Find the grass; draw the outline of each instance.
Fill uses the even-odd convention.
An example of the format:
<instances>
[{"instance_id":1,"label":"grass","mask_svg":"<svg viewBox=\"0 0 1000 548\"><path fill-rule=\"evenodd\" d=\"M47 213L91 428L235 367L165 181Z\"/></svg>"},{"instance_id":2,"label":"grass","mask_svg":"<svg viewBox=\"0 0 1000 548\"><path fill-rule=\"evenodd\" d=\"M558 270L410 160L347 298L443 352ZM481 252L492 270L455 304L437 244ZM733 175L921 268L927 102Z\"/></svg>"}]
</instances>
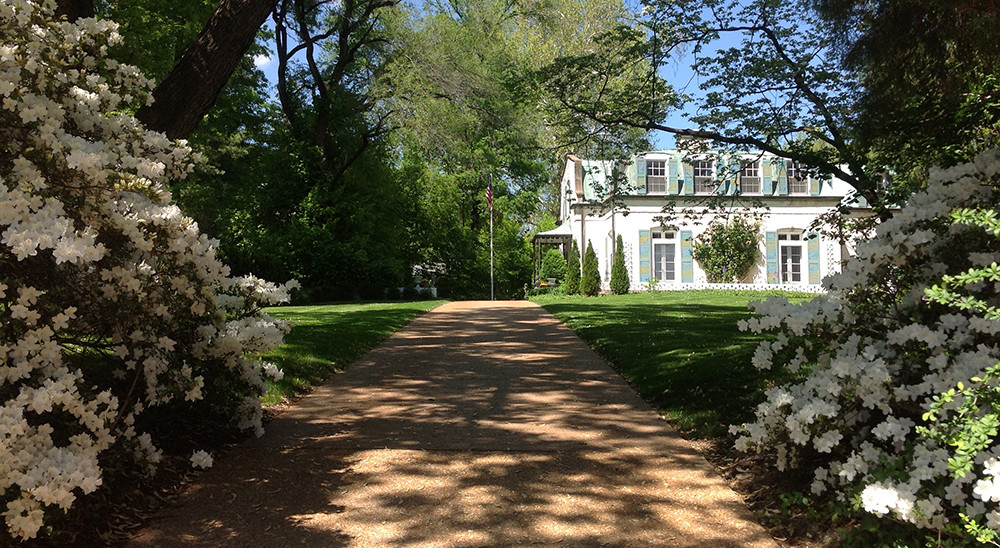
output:
<instances>
[{"instance_id":1,"label":"grass","mask_svg":"<svg viewBox=\"0 0 1000 548\"><path fill-rule=\"evenodd\" d=\"M770 296L783 296L794 302L802 302L815 296L810 294L718 290L641 293L593 298L544 295L532 298L570 327L593 348L608 360L635 389L686 435L696 438L717 438L725 435L729 425L753 419L753 409L763 398L763 392L771 383L785 381L787 373L756 370L750 362L755 349L767 336L741 332L737 327L738 320L750 317L747 303Z\"/></svg>"},{"instance_id":2,"label":"grass","mask_svg":"<svg viewBox=\"0 0 1000 548\"><path fill-rule=\"evenodd\" d=\"M292 322L294 327L286 336L283 345L265 355L265 359L273 362L284 371L282 381L272 382L267 393L262 400L264 405L274 405L304 392L328 379L415 318L445 302L439 299L428 301L332 304L323 305L274 307L266 310L270 315Z\"/></svg>"}]
</instances>

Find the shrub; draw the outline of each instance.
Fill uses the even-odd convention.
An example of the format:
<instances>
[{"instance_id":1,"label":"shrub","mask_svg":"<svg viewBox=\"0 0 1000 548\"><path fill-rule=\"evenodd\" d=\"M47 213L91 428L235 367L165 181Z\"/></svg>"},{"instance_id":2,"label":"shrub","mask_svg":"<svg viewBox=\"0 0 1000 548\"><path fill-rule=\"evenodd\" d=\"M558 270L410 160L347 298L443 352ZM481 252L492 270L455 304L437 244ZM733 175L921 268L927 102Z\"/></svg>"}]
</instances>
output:
<instances>
[{"instance_id":1,"label":"shrub","mask_svg":"<svg viewBox=\"0 0 1000 548\"><path fill-rule=\"evenodd\" d=\"M708 281L714 283L730 283L739 282L756 263L759 255L759 224L741 216L737 216L725 221L714 222L693 242L692 255L706 273Z\"/></svg>"},{"instance_id":2,"label":"shrub","mask_svg":"<svg viewBox=\"0 0 1000 548\"><path fill-rule=\"evenodd\" d=\"M617 235L616 246L612 264L610 284L610 289L612 293L617 295L628 294L630 287L630 282L626 268L624 254L622 239L621 235Z\"/></svg>"},{"instance_id":3,"label":"shrub","mask_svg":"<svg viewBox=\"0 0 1000 548\"><path fill-rule=\"evenodd\" d=\"M589 240L587 248L584 256L579 290L580 294L587 296L593 296L597 295L600 289L600 277L598 261L595 253Z\"/></svg>"},{"instance_id":4,"label":"shrub","mask_svg":"<svg viewBox=\"0 0 1000 548\"><path fill-rule=\"evenodd\" d=\"M549 249L544 255L540 271L540 278L545 279L554 278L552 279L561 280L564 278L566 269L566 262L561 252L556 249Z\"/></svg>"},{"instance_id":5,"label":"shrub","mask_svg":"<svg viewBox=\"0 0 1000 548\"><path fill-rule=\"evenodd\" d=\"M1000 224L996 221L1000 198L1000 153L991 150L970 163L932 172L926 190L915 195L892 219L878 226L875 238L858 246L857 256L846 264L842 273L825 280L829 294L795 307L773 297L753 307L760 316L745 322L744 329L777 332L777 339L758 348L753 361L761 369L780 365L801 373L801 382L772 388L756 411L756 421L733 428L739 450L774 450L778 468L795 467L813 472L812 493L827 493L874 515L957 536L995 543L1000 525L1000 449L997 438L1000 421L1000 343L1000 266Z\"/></svg>"},{"instance_id":6,"label":"shrub","mask_svg":"<svg viewBox=\"0 0 1000 548\"><path fill-rule=\"evenodd\" d=\"M579 293L580 285L581 266L580 261L580 253L575 241L571 243L571 248L567 264L565 278L562 288L563 294L570 295Z\"/></svg>"},{"instance_id":7,"label":"shrub","mask_svg":"<svg viewBox=\"0 0 1000 548\"><path fill-rule=\"evenodd\" d=\"M6 0L0 4L0 143L0 326L0 500L9 534L24 540L36 536L49 514L71 508L77 496L99 488L107 464L153 471L162 454L150 432L155 419L198 402L206 416L223 417L238 428L260 431L262 415L259 398L267 388L266 376L280 377L276 367L251 358L279 344L288 326L263 314L261 306L288 300L288 290L252 277L235 279L215 256L216 243L200 233L196 224L171 203L165 183L185 176L193 169L190 149L145 129L124 111L134 110L130 100L148 101L150 82L134 68L105 58L106 47L120 41L115 23L84 18L73 24L54 21L53 2ZM205 452L196 452L191 463L206 467L211 460Z\"/></svg>"},{"instance_id":8,"label":"shrub","mask_svg":"<svg viewBox=\"0 0 1000 548\"><path fill-rule=\"evenodd\" d=\"M651 277L646 283L646 290L649 292L654 292L658 291L659 278Z\"/></svg>"}]
</instances>

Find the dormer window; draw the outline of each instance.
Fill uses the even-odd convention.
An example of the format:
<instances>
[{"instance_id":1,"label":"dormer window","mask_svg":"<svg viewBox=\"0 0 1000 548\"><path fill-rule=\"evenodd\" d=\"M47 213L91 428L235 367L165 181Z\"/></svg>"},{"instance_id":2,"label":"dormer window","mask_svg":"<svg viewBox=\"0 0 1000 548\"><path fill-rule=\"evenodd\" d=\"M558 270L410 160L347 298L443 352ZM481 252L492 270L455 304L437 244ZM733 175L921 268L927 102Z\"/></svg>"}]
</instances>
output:
<instances>
[{"instance_id":1,"label":"dormer window","mask_svg":"<svg viewBox=\"0 0 1000 548\"><path fill-rule=\"evenodd\" d=\"M694 188L695 194L710 194L715 191L714 176L714 166L712 160L697 160L693 162Z\"/></svg>"},{"instance_id":2,"label":"dormer window","mask_svg":"<svg viewBox=\"0 0 1000 548\"><path fill-rule=\"evenodd\" d=\"M808 194L809 190L809 177L808 170L805 165L799 162L789 161L787 165L788 194Z\"/></svg>"},{"instance_id":3,"label":"dormer window","mask_svg":"<svg viewBox=\"0 0 1000 548\"><path fill-rule=\"evenodd\" d=\"M647 177L646 181L647 187L647 193L652 194L667 194L667 169L665 160L646 160Z\"/></svg>"},{"instance_id":4,"label":"dormer window","mask_svg":"<svg viewBox=\"0 0 1000 548\"><path fill-rule=\"evenodd\" d=\"M741 162L741 168L739 176L740 180L740 192L743 194L761 194L761 180L759 162L756 160L745 160Z\"/></svg>"}]
</instances>

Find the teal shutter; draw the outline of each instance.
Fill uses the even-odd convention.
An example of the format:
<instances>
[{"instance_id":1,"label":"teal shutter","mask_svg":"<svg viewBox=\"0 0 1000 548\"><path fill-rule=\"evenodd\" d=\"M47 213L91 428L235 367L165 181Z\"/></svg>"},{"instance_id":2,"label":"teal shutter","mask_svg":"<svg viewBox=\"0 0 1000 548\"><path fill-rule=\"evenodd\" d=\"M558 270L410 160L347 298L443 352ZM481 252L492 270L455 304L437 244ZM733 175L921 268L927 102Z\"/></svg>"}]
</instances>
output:
<instances>
[{"instance_id":1,"label":"teal shutter","mask_svg":"<svg viewBox=\"0 0 1000 548\"><path fill-rule=\"evenodd\" d=\"M772 164L770 160L763 160L761 163L761 180L762 178L761 186L762 194L766 196L773 194Z\"/></svg>"},{"instance_id":2,"label":"teal shutter","mask_svg":"<svg viewBox=\"0 0 1000 548\"><path fill-rule=\"evenodd\" d=\"M728 188L726 193L729 195L733 195L737 193L740 169L740 163L738 159L731 159L729 163L730 175Z\"/></svg>"},{"instance_id":3,"label":"teal shutter","mask_svg":"<svg viewBox=\"0 0 1000 548\"><path fill-rule=\"evenodd\" d=\"M765 239L766 255L765 253L766 262L767 284L776 284L779 282L778 243L777 232L766 232Z\"/></svg>"},{"instance_id":4,"label":"teal shutter","mask_svg":"<svg viewBox=\"0 0 1000 548\"><path fill-rule=\"evenodd\" d=\"M638 157L636 160L636 189L637 194L643 195L647 193L646 180L646 161L644 157Z\"/></svg>"},{"instance_id":5,"label":"teal shutter","mask_svg":"<svg viewBox=\"0 0 1000 548\"><path fill-rule=\"evenodd\" d=\"M681 283L693 283L693 269L692 246L692 231L680 231L681 262Z\"/></svg>"},{"instance_id":6,"label":"teal shutter","mask_svg":"<svg viewBox=\"0 0 1000 548\"><path fill-rule=\"evenodd\" d=\"M672 156L668 161L668 193L674 195L679 194L679 186L678 182L679 176L679 168L678 159L676 156Z\"/></svg>"},{"instance_id":7,"label":"teal shutter","mask_svg":"<svg viewBox=\"0 0 1000 548\"><path fill-rule=\"evenodd\" d=\"M775 165L775 173L777 180L777 189L778 195L784 196L788 194L787 169L785 160L779 158Z\"/></svg>"},{"instance_id":8,"label":"teal shutter","mask_svg":"<svg viewBox=\"0 0 1000 548\"><path fill-rule=\"evenodd\" d=\"M650 280L652 267L651 258L651 232L648 230L639 230L639 278L640 282L647 282Z\"/></svg>"},{"instance_id":9,"label":"teal shutter","mask_svg":"<svg viewBox=\"0 0 1000 548\"><path fill-rule=\"evenodd\" d=\"M815 196L819 196L821 192L821 185L823 181L819 177L811 176L809 182L809 191L810 195Z\"/></svg>"},{"instance_id":10,"label":"teal shutter","mask_svg":"<svg viewBox=\"0 0 1000 548\"><path fill-rule=\"evenodd\" d=\"M680 194L686 195L690 195L694 194L693 189L693 168L692 164L683 161L683 188Z\"/></svg>"},{"instance_id":11,"label":"teal shutter","mask_svg":"<svg viewBox=\"0 0 1000 548\"><path fill-rule=\"evenodd\" d=\"M808 266L808 283L813 285L820 284L821 280L820 269L820 238L819 234L809 234L807 242Z\"/></svg>"}]
</instances>

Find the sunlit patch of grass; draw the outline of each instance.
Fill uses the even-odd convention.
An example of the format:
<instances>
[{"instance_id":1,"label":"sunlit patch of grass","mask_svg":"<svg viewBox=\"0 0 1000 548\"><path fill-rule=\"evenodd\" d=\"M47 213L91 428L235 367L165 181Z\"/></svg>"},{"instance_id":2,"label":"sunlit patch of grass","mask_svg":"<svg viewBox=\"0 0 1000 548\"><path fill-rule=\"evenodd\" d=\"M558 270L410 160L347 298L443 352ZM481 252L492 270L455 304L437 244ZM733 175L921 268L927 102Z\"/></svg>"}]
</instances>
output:
<instances>
[{"instance_id":1,"label":"sunlit patch of grass","mask_svg":"<svg viewBox=\"0 0 1000 548\"><path fill-rule=\"evenodd\" d=\"M753 352L765 336L738 331L737 321L751 316L746 304L770 296L783 296L796 303L814 298L811 294L786 294L719 290L640 293L617 296L609 295L593 298L544 295L532 299L564 322L613 365L627 381L678 428L693 437L708 438L724 436L730 424L741 423L753 418L753 409L762 400L765 387L785 379L781 371L758 371L751 363Z\"/></svg>"}]
</instances>

